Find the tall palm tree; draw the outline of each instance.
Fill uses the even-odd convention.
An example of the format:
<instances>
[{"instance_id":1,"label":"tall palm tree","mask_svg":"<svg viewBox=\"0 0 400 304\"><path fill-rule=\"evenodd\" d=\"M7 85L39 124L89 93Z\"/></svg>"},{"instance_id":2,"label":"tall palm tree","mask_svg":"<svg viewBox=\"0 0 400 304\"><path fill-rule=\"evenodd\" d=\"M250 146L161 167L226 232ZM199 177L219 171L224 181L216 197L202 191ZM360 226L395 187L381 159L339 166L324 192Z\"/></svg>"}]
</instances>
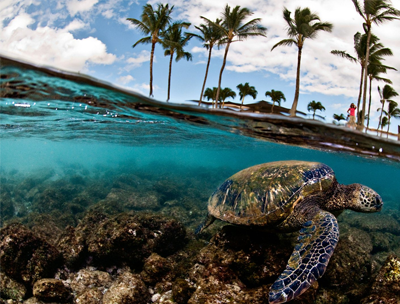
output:
<instances>
[{"instance_id":1,"label":"tall palm tree","mask_svg":"<svg viewBox=\"0 0 400 304\"><path fill-rule=\"evenodd\" d=\"M339 125L341 120L346 120L346 116L345 118L344 114L339 114L341 115L337 114L333 114L334 122L333 120L334 124L336 124L335 121L337 121L337 125L338 123Z\"/></svg>"},{"instance_id":2,"label":"tall palm tree","mask_svg":"<svg viewBox=\"0 0 400 304\"><path fill-rule=\"evenodd\" d=\"M364 68L366 52L366 48L368 35L357 32L354 36L354 49L356 53L356 58L344 51L334 50L331 53L354 62L359 62L361 69L361 73L357 106L357 118L359 115L360 107L360 103L362 95L362 91L364 74ZM380 64L380 60L382 60L384 56L389 56L393 55L392 51L388 48L385 48L382 44L378 42L379 38L375 35L372 34L370 38L369 63L367 64Z\"/></svg>"},{"instance_id":3,"label":"tall palm tree","mask_svg":"<svg viewBox=\"0 0 400 304\"><path fill-rule=\"evenodd\" d=\"M378 85L378 90L381 100L382 106L378 111L380 110L381 112L378 125L378 130L382 123L382 116L385 111L384 108L386 100L388 102L394 101L390 99L392 98L399 95L390 85L385 85L383 88L382 92L380 88Z\"/></svg>"},{"instance_id":4,"label":"tall palm tree","mask_svg":"<svg viewBox=\"0 0 400 304\"><path fill-rule=\"evenodd\" d=\"M236 97L236 93L231 89L228 86L220 91L220 99L222 102L222 108L224 108L224 104L226 99L229 98L234 98Z\"/></svg>"},{"instance_id":5,"label":"tall palm tree","mask_svg":"<svg viewBox=\"0 0 400 304\"><path fill-rule=\"evenodd\" d=\"M372 99L371 100L372 94L371 95L372 87L372 82L373 80L382 81L389 84L392 84L392 80L378 76L382 73L386 73L388 68L389 69L396 70L395 68L386 66L379 63L374 64L370 63L368 66L369 80L369 100L368 109L367 122L367 126L366 130L368 130L369 126L370 116L371 105Z\"/></svg>"},{"instance_id":6,"label":"tall palm tree","mask_svg":"<svg viewBox=\"0 0 400 304\"><path fill-rule=\"evenodd\" d=\"M218 24L202 16L200 17L205 20L211 25L213 25L219 29L222 34L222 38L220 41L221 44L226 44L222 67L220 71L219 78L217 96L217 100L220 93L222 76L226 63L228 51L231 43L235 41L240 41L247 38L251 36L261 36L266 37L266 32L267 30L264 26L260 25L261 18L256 18L246 22L243 21L253 14L248 8L240 8L240 6L237 6L232 9L232 11L230 5L226 5L224 12L222 14L222 24Z\"/></svg>"},{"instance_id":7,"label":"tall palm tree","mask_svg":"<svg viewBox=\"0 0 400 304\"><path fill-rule=\"evenodd\" d=\"M382 137L383 132L383 128L387 126L388 124L388 118L389 117L385 116L382 118L381 129L380 137L381 135ZM385 115L388 114L386 113L388 112L384 111Z\"/></svg>"},{"instance_id":8,"label":"tall palm tree","mask_svg":"<svg viewBox=\"0 0 400 304\"><path fill-rule=\"evenodd\" d=\"M200 24L200 26L195 26L196 29L200 31L201 35L193 33L189 33L187 34L199 39L203 44L203 45L209 52L204 80L202 88L198 105L200 106L204 91L207 79L209 67L211 59L212 50L215 45L219 46L218 43L222 36L222 34L219 28L209 23L205 24ZM214 23L220 25L222 19L217 19Z\"/></svg>"},{"instance_id":9,"label":"tall palm tree","mask_svg":"<svg viewBox=\"0 0 400 304\"><path fill-rule=\"evenodd\" d=\"M313 111L313 119L315 119L315 114L317 110L321 111L325 110L325 107L320 103L322 102L317 101L317 102L313 100L314 101L312 101L308 104L307 109L309 111Z\"/></svg>"},{"instance_id":10,"label":"tall palm tree","mask_svg":"<svg viewBox=\"0 0 400 304\"><path fill-rule=\"evenodd\" d=\"M390 123L391 117L400 118L400 110L398 107L398 103L394 101L391 101L390 100L387 114L388 120L387 126L388 124L387 132L389 133ZM389 134L387 134L387 138L388 136Z\"/></svg>"},{"instance_id":11,"label":"tall palm tree","mask_svg":"<svg viewBox=\"0 0 400 304\"><path fill-rule=\"evenodd\" d=\"M313 39L316 37L318 32L323 31L331 32L333 27L332 23L324 22L319 22L321 18L316 14L311 12L309 8L301 9L299 6L295 11L293 20L291 17L291 12L286 8L284 8L283 17L288 25L287 33L290 38L281 40L272 47L271 51L279 46L289 46L296 45L298 49L297 71L296 76L296 86L294 100L290 112L290 116L295 116L299 97L300 77L300 68L302 51L306 38Z\"/></svg>"},{"instance_id":12,"label":"tall palm tree","mask_svg":"<svg viewBox=\"0 0 400 304\"><path fill-rule=\"evenodd\" d=\"M185 52L184 48L192 37L187 35L183 35L182 31L182 27L188 28L190 25L190 23L184 22L175 22L167 28L168 29L161 34L163 48L165 49L164 56L170 56L169 68L168 85L168 91L167 102L169 101L170 97L171 74L172 70L172 62L175 53L176 55L176 62L183 58L187 60L192 60L192 56L190 52Z\"/></svg>"},{"instance_id":13,"label":"tall palm tree","mask_svg":"<svg viewBox=\"0 0 400 304\"><path fill-rule=\"evenodd\" d=\"M134 47L141 43L146 44L151 43L150 66L150 91L149 96L152 97L153 95L153 66L154 52L156 43L161 43L160 32L166 29L171 22L171 18L170 16L174 7L174 6L169 7L169 4L165 4L158 3L155 11L150 4L143 5L143 11L141 15L141 20L130 18L126 19L136 26L143 34L147 36L138 40L133 46Z\"/></svg>"},{"instance_id":14,"label":"tall palm tree","mask_svg":"<svg viewBox=\"0 0 400 304\"><path fill-rule=\"evenodd\" d=\"M271 91L267 91L265 94L266 98L267 97L269 96L273 102L271 109L271 113L273 113L273 109L276 101L280 107L281 100L286 101L286 99L284 95L281 91L276 91L272 89Z\"/></svg>"},{"instance_id":15,"label":"tall palm tree","mask_svg":"<svg viewBox=\"0 0 400 304\"><path fill-rule=\"evenodd\" d=\"M212 107L214 107L214 102L216 101L217 87L213 87L211 90L211 88L207 88L204 93L204 98L207 98L207 100L212 100Z\"/></svg>"},{"instance_id":16,"label":"tall palm tree","mask_svg":"<svg viewBox=\"0 0 400 304\"><path fill-rule=\"evenodd\" d=\"M363 100L361 112L361 117L358 124L361 129L364 127L364 122L366 105L367 91L368 68L369 58L369 49L371 36L372 34L371 27L374 22L377 25L384 22L393 20L400 16L400 11L396 9L390 5L390 0L363 0L363 6L361 6L358 0L352 0L356 10L363 19L364 20L363 24L364 30L367 34L366 53L364 65L364 69Z\"/></svg>"},{"instance_id":17,"label":"tall palm tree","mask_svg":"<svg viewBox=\"0 0 400 304\"><path fill-rule=\"evenodd\" d=\"M258 93L254 86L250 86L248 82L247 81L244 85L242 84L237 85L237 89L239 90L239 96L241 99L241 105L240 110L242 110L242 108L245 96L247 96L248 95L253 97L254 100L257 96L257 92Z\"/></svg>"}]
</instances>

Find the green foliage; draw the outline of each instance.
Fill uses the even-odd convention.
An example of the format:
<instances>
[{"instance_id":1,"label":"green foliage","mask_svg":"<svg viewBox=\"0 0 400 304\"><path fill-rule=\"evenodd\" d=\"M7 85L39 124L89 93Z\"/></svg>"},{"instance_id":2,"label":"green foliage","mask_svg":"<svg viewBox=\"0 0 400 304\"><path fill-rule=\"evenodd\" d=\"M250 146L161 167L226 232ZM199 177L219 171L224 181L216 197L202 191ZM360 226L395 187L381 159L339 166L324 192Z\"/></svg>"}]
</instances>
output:
<instances>
[{"instance_id":1,"label":"green foliage","mask_svg":"<svg viewBox=\"0 0 400 304\"><path fill-rule=\"evenodd\" d=\"M308 111L312 111L313 113L313 119L315 118L315 114L317 110L322 111L326 110L325 109L325 107L320 103L322 102L317 101L317 102L313 100L308 104L307 109Z\"/></svg>"},{"instance_id":2,"label":"green foliage","mask_svg":"<svg viewBox=\"0 0 400 304\"><path fill-rule=\"evenodd\" d=\"M273 113L273 109L276 101L280 107L281 100L286 101L286 99L284 95L281 91L276 91L272 89L271 91L267 91L265 94L266 97L270 97L273 103L272 107L271 108L271 113Z\"/></svg>"},{"instance_id":3,"label":"green foliage","mask_svg":"<svg viewBox=\"0 0 400 304\"><path fill-rule=\"evenodd\" d=\"M295 95L290 114L291 116L295 116L299 97L300 79L300 72L301 54L305 39L315 39L319 31L324 31L331 32L333 27L332 23L324 22L320 22L320 17L316 14L311 12L307 7L303 9L299 7L295 9L294 18L291 17L291 13L285 6L283 13L283 17L288 26L287 31L288 39L284 39L275 44L272 48L271 51L279 46L289 46L296 45L298 49L298 57Z\"/></svg>"},{"instance_id":4,"label":"green foliage","mask_svg":"<svg viewBox=\"0 0 400 304\"><path fill-rule=\"evenodd\" d=\"M256 18L246 22L244 21L253 14L248 8L242 8L239 6L234 7L233 9L227 4L222 14L222 20L221 24L216 23L202 16L201 17L211 25L216 27L220 31L222 36L220 40L219 39L219 44L226 44L225 52L222 66L220 71L217 94L217 98L218 100L221 88L221 83L223 71L226 64L226 60L230 45L236 37L236 41L240 41L249 37L254 36L262 36L266 37L266 33L267 29L260 24L261 18Z\"/></svg>"}]
</instances>

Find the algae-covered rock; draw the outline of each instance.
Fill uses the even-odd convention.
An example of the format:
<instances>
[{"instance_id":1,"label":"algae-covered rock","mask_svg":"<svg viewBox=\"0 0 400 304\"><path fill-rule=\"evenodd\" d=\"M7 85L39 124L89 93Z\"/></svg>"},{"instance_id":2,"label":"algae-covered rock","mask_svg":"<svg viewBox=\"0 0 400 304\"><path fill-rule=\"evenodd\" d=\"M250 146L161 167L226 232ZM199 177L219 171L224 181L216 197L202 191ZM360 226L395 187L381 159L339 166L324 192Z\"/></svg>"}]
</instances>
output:
<instances>
[{"instance_id":1,"label":"algae-covered rock","mask_svg":"<svg viewBox=\"0 0 400 304\"><path fill-rule=\"evenodd\" d=\"M5 227L0 230L0 265L3 272L8 276L19 282L30 285L39 279L52 276L60 265L62 261L61 256L57 249L44 240L37 237L28 229L24 226L20 224L12 224Z\"/></svg>"},{"instance_id":2,"label":"algae-covered rock","mask_svg":"<svg viewBox=\"0 0 400 304\"><path fill-rule=\"evenodd\" d=\"M283 235L271 234L261 229L231 226L223 226L221 231L214 236L209 245L205 246L200 252L195 265L189 271L189 284L196 284L196 289L188 300L189 304L202 303L267 303L268 299L269 288L286 266L287 261L293 249L292 243L293 239L290 235ZM312 303L315 299L319 283L315 282L304 294L294 300L293 303Z\"/></svg>"},{"instance_id":3,"label":"algae-covered rock","mask_svg":"<svg viewBox=\"0 0 400 304\"><path fill-rule=\"evenodd\" d=\"M162 277L170 270L171 266L168 260L155 253L153 253L146 259L141 274L143 281L149 284L153 284L161 280Z\"/></svg>"},{"instance_id":4,"label":"algae-covered rock","mask_svg":"<svg viewBox=\"0 0 400 304\"><path fill-rule=\"evenodd\" d=\"M120 265L125 263L134 267L141 266L145 259L153 252L163 255L168 255L173 253L184 245L186 232L184 228L180 223L173 219L169 219L156 215L141 215L129 213L122 213L103 221L87 238L88 253L94 257L94 262L104 265Z\"/></svg>"},{"instance_id":5,"label":"algae-covered rock","mask_svg":"<svg viewBox=\"0 0 400 304\"><path fill-rule=\"evenodd\" d=\"M42 279L37 281L36 281L33 287L33 295L40 300L47 302L57 302L64 303L69 302L72 297L72 291L69 287L65 286L61 280L53 279Z\"/></svg>"},{"instance_id":6,"label":"algae-covered rock","mask_svg":"<svg viewBox=\"0 0 400 304\"><path fill-rule=\"evenodd\" d=\"M93 268L85 268L80 270L76 273L71 274L68 281L70 282L69 285L75 294L79 297L83 294L90 289L98 291L102 294L110 287L113 281L111 275L106 272L97 270ZM89 293L91 294L96 295L99 294L93 291ZM88 296L88 294L80 298L82 299Z\"/></svg>"},{"instance_id":7,"label":"algae-covered rock","mask_svg":"<svg viewBox=\"0 0 400 304\"><path fill-rule=\"evenodd\" d=\"M27 293L27 291L26 287L22 284L17 282L3 273L1 271L0 273L0 298L16 300L22 301L25 297Z\"/></svg>"},{"instance_id":8,"label":"algae-covered rock","mask_svg":"<svg viewBox=\"0 0 400 304\"><path fill-rule=\"evenodd\" d=\"M369 295L364 298L361 302L363 304L393 303L400 303L400 258L394 255L389 255L386 260L384 266L380 270L372 285Z\"/></svg>"},{"instance_id":9,"label":"algae-covered rock","mask_svg":"<svg viewBox=\"0 0 400 304\"><path fill-rule=\"evenodd\" d=\"M127 271L123 272L105 293L103 297L103 304L116 304L114 303L123 304L147 304L150 298L150 295L145 284L140 278L140 276L131 273Z\"/></svg>"}]
</instances>

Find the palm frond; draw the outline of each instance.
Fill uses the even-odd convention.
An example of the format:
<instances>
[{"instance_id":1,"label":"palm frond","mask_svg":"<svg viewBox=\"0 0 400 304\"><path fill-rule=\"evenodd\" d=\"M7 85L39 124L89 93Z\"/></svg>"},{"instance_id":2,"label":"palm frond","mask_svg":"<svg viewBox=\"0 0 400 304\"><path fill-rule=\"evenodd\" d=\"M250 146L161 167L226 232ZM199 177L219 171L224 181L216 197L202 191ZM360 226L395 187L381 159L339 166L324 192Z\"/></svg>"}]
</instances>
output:
<instances>
[{"instance_id":1,"label":"palm frond","mask_svg":"<svg viewBox=\"0 0 400 304\"><path fill-rule=\"evenodd\" d=\"M333 51L332 49L331 54L333 54L343 58L347 59L353 62L357 63L358 61L357 59L344 51L334 50Z\"/></svg>"},{"instance_id":2,"label":"palm frond","mask_svg":"<svg viewBox=\"0 0 400 304\"><path fill-rule=\"evenodd\" d=\"M135 43L132 47L134 48L135 47L139 44L147 44L151 43L152 37L150 36L146 36L148 37L144 37L135 42Z\"/></svg>"},{"instance_id":3,"label":"palm frond","mask_svg":"<svg viewBox=\"0 0 400 304\"><path fill-rule=\"evenodd\" d=\"M292 46L293 44L297 45L297 41L293 39L284 39L280 41L274 45L271 49L271 51L275 49L276 47L281 46Z\"/></svg>"},{"instance_id":4,"label":"palm frond","mask_svg":"<svg viewBox=\"0 0 400 304\"><path fill-rule=\"evenodd\" d=\"M357 1L359 0L352 0L352 1L354 5L356 10L361 17L365 20L366 20L365 14L364 13L359 2Z\"/></svg>"}]
</instances>

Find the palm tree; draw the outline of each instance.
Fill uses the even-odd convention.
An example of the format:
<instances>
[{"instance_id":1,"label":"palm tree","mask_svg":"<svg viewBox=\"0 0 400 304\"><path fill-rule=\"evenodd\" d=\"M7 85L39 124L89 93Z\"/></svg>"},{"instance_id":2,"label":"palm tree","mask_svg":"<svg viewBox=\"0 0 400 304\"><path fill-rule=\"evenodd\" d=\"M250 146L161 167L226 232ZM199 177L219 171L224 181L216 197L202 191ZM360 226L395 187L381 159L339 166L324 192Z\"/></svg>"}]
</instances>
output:
<instances>
[{"instance_id":1,"label":"palm tree","mask_svg":"<svg viewBox=\"0 0 400 304\"><path fill-rule=\"evenodd\" d=\"M205 20L211 25L213 25L219 29L222 35L222 39L220 40L220 44L226 44L223 62L220 72L218 85L217 98L218 100L220 94L221 86L222 75L226 64L227 56L229 49L231 43L235 41L240 41L247 38L251 36L261 36L266 37L266 32L267 30L264 26L260 25L261 18L256 18L251 20L244 23L245 19L253 14L249 9L245 8L240 8L240 6L237 6L231 10L231 6L226 5L224 12L222 14L222 24L218 24L202 16L200 17ZM234 40L235 36L238 39Z\"/></svg>"},{"instance_id":2,"label":"palm tree","mask_svg":"<svg viewBox=\"0 0 400 304\"><path fill-rule=\"evenodd\" d=\"M308 104L307 109L309 111L313 111L313 119L315 119L315 114L317 110L323 111L324 109L325 111L325 107L320 103L322 102L315 102L314 100L312 101Z\"/></svg>"},{"instance_id":3,"label":"palm tree","mask_svg":"<svg viewBox=\"0 0 400 304\"><path fill-rule=\"evenodd\" d=\"M382 92L380 88L378 85L378 90L381 100L382 106L378 111L380 110L381 112L378 125L378 130L382 123L382 116L385 111L384 112L385 101L392 102L390 101L394 101L390 99L392 98L399 95L390 85L385 85L383 88Z\"/></svg>"},{"instance_id":4,"label":"palm tree","mask_svg":"<svg viewBox=\"0 0 400 304\"><path fill-rule=\"evenodd\" d=\"M146 44L151 43L150 66L150 91L149 96L152 97L153 95L153 66L154 52L156 43L161 43L160 34L161 31L165 30L170 23L171 19L170 15L171 15L174 6L169 7L169 4L163 4L159 3L156 10L149 4L143 5L143 11L141 15L141 20L136 19L132 18L126 18L133 24L145 35L150 35L145 37L138 40L133 46L134 47L141 43Z\"/></svg>"},{"instance_id":5,"label":"palm tree","mask_svg":"<svg viewBox=\"0 0 400 304\"><path fill-rule=\"evenodd\" d=\"M387 113L388 121L387 126L388 124L387 133L388 131L387 138L389 134L390 123L391 117L400 118L400 110L398 107L398 106L397 102L396 102L392 100L392 101L389 102L388 112Z\"/></svg>"},{"instance_id":6,"label":"palm tree","mask_svg":"<svg viewBox=\"0 0 400 304\"><path fill-rule=\"evenodd\" d=\"M346 120L346 116L345 118L344 114L339 114L341 115L337 114L333 114L334 122L333 120L334 125L336 120L338 125L339 123L340 125L340 121L342 120Z\"/></svg>"},{"instance_id":7,"label":"palm tree","mask_svg":"<svg viewBox=\"0 0 400 304\"><path fill-rule=\"evenodd\" d=\"M165 50L164 55L166 56L170 56L169 68L168 85L168 90L167 103L170 98L170 86L171 82L172 62L175 53L176 55L176 62L183 58L187 60L192 60L192 56L191 53L187 52L183 49L191 38L191 36L185 35L182 34L182 27L188 28L190 25L190 23L184 22L174 22L168 29L161 34L162 40L162 44Z\"/></svg>"},{"instance_id":8,"label":"palm tree","mask_svg":"<svg viewBox=\"0 0 400 304\"><path fill-rule=\"evenodd\" d=\"M383 132L383 128L387 126L388 124L388 118L389 117L385 116L382 118L381 131L380 136L382 137ZM385 115L387 114L386 110L385 112L384 110Z\"/></svg>"},{"instance_id":9,"label":"palm tree","mask_svg":"<svg viewBox=\"0 0 400 304\"><path fill-rule=\"evenodd\" d=\"M271 109L271 113L273 113L273 109L276 101L280 107L281 100L286 101L286 99L284 95L281 91L276 91L272 89L271 91L267 91L265 94L266 98L267 97L269 96L273 102Z\"/></svg>"},{"instance_id":10,"label":"palm tree","mask_svg":"<svg viewBox=\"0 0 400 304\"><path fill-rule=\"evenodd\" d=\"M368 115L365 117L369 117L367 119L367 126L366 131L369 127L370 115L371 104L372 100L371 101L372 80L376 80L385 82L386 83L392 84L392 80L385 78L381 77L378 75L382 73L386 73L388 69L396 70L395 68L391 67L385 66L379 63L378 64L374 64L370 63L368 66L369 80L370 80L369 85L369 96Z\"/></svg>"},{"instance_id":11,"label":"palm tree","mask_svg":"<svg viewBox=\"0 0 400 304\"><path fill-rule=\"evenodd\" d=\"M204 98L207 98L207 100L212 100L212 105L214 108L214 101L216 101L217 87L213 87L211 90L211 88L207 88L204 93Z\"/></svg>"},{"instance_id":12,"label":"palm tree","mask_svg":"<svg viewBox=\"0 0 400 304\"><path fill-rule=\"evenodd\" d=\"M201 32L201 35L196 34L192 33L187 33L187 34L197 38L203 42L203 46L209 51L206 69L204 80L198 105L200 106L204 91L208 74L209 67L211 59L212 50L214 46L218 43L222 36L222 34L219 28L209 23L205 24L200 24L200 26L195 26L195 28ZM222 19L217 19L214 23L220 25Z\"/></svg>"},{"instance_id":13,"label":"palm tree","mask_svg":"<svg viewBox=\"0 0 400 304\"><path fill-rule=\"evenodd\" d=\"M234 98L236 97L236 93L231 89L227 87L223 89L222 89L220 93L220 99L222 102L222 108L224 108L224 104L226 99L229 98Z\"/></svg>"},{"instance_id":14,"label":"palm tree","mask_svg":"<svg viewBox=\"0 0 400 304\"><path fill-rule=\"evenodd\" d=\"M272 47L271 51L279 46L289 46L296 45L298 49L297 71L296 76L296 86L294 100L290 112L290 116L295 116L299 97L300 77L300 66L303 46L306 38L314 39L319 31L324 31L331 32L333 27L332 23L320 22L320 17L316 14L311 12L309 8L302 9L299 7L295 10L294 19L291 18L291 12L286 8L284 7L283 16L288 25L287 33L289 37L288 39L284 39L277 43Z\"/></svg>"},{"instance_id":15,"label":"palm tree","mask_svg":"<svg viewBox=\"0 0 400 304\"><path fill-rule=\"evenodd\" d=\"M248 82L247 81L244 85L242 84L237 85L237 89L239 90L239 96L241 100L241 105L240 110L242 110L242 108L245 96L249 95L253 97L254 100L257 96L257 92L258 93L254 86L250 86Z\"/></svg>"},{"instance_id":16,"label":"palm tree","mask_svg":"<svg viewBox=\"0 0 400 304\"><path fill-rule=\"evenodd\" d=\"M390 21L395 19L399 19L398 16L400 16L400 11L396 9L390 5L390 0L364 0L362 8L358 0L352 0L356 10L363 19L364 21L363 26L364 30L367 34L366 53L364 65L364 69L363 100L362 108L361 113L361 119L357 122L361 129L364 127L364 121L366 104L367 92L368 67L369 59L369 49L371 37L371 27L373 22L377 25L386 21Z\"/></svg>"},{"instance_id":17,"label":"palm tree","mask_svg":"<svg viewBox=\"0 0 400 304\"><path fill-rule=\"evenodd\" d=\"M359 115L360 107L360 103L362 95L362 91L364 74L364 68L366 52L366 46L368 35L366 34L361 35L358 31L354 36L354 48L357 57L354 57L345 51L333 50L331 53L354 62L358 62L361 67L361 73L357 106L357 118ZM367 64L380 64L380 60L382 60L384 56L389 56L393 55L392 51L388 48L385 48L382 44L378 42L379 38L375 35L372 34L370 38L369 63Z\"/></svg>"}]
</instances>

